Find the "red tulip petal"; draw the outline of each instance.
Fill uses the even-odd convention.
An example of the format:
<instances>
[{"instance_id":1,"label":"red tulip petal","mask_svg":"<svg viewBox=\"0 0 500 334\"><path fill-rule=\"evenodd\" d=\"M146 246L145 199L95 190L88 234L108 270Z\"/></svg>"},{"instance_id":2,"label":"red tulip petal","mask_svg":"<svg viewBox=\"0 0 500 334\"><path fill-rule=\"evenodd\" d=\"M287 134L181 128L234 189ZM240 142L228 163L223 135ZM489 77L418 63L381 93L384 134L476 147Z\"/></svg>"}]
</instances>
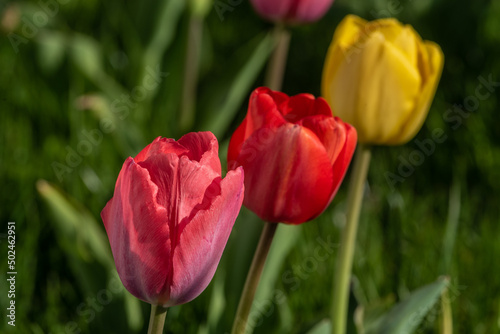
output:
<instances>
[{"instance_id":1,"label":"red tulip petal","mask_svg":"<svg viewBox=\"0 0 500 334\"><path fill-rule=\"evenodd\" d=\"M280 106L282 112L288 122L295 123L306 117L316 115L323 115L327 116L332 117L332 112L328 104L324 99L320 98L315 99L313 95L309 94L299 94L289 98L287 101Z\"/></svg>"},{"instance_id":2,"label":"red tulip petal","mask_svg":"<svg viewBox=\"0 0 500 334\"><path fill-rule=\"evenodd\" d=\"M128 291L138 298L152 304L156 304L160 295L168 299L168 278L172 275L171 268L165 260L170 257L171 247L169 237L168 213L165 208L157 203L156 198L158 188L150 179L148 171L135 163L132 158L128 158L122 168L117 181L113 198L109 201L101 214L111 246L114 259L121 280Z\"/></svg>"},{"instance_id":3,"label":"red tulip petal","mask_svg":"<svg viewBox=\"0 0 500 334\"><path fill-rule=\"evenodd\" d=\"M342 150L338 156L333 166L333 192L330 201L332 200L336 193L345 175L350 163L354 153L356 147L357 141L357 133L354 127L347 123L343 123L338 117L334 117L339 124L342 123L345 128L346 137L344 146Z\"/></svg>"},{"instance_id":4,"label":"red tulip petal","mask_svg":"<svg viewBox=\"0 0 500 334\"><path fill-rule=\"evenodd\" d=\"M185 226L181 232L179 242L173 256L174 273L171 291L171 299L166 306L170 306L185 303L195 298L207 287L213 277L232 228L241 206L243 198L243 170L239 168L234 171L230 171L224 180L217 178L206 191L203 203L194 209L190 217L180 223Z\"/></svg>"},{"instance_id":5,"label":"red tulip petal","mask_svg":"<svg viewBox=\"0 0 500 334\"><path fill-rule=\"evenodd\" d=\"M259 215L263 220L275 222L301 223L312 219L319 215L326 207L329 201L332 190L332 167L326 151L323 145L312 131L299 125L287 124L275 129L261 129L255 132L243 145L238 160L245 170L245 195L244 204Z\"/></svg>"},{"instance_id":6,"label":"red tulip petal","mask_svg":"<svg viewBox=\"0 0 500 334\"><path fill-rule=\"evenodd\" d=\"M235 169L238 165L237 158L240 153L241 147L246 138L247 118L245 118L235 131L231 137L228 149L227 159L228 163L227 166L229 170Z\"/></svg>"},{"instance_id":7,"label":"red tulip petal","mask_svg":"<svg viewBox=\"0 0 500 334\"><path fill-rule=\"evenodd\" d=\"M277 104L282 103L285 99L286 95L279 92L273 92L266 88L256 89L251 95L246 120L247 118L247 126L245 139L249 137L255 130L265 127L271 128L280 126L286 122L279 110Z\"/></svg>"},{"instance_id":8,"label":"red tulip petal","mask_svg":"<svg viewBox=\"0 0 500 334\"><path fill-rule=\"evenodd\" d=\"M328 117L321 115L307 117L300 121L299 124L304 126L315 133L323 144L326 150L332 167L337 158L344 146L346 138L346 129L343 122L339 122L332 117Z\"/></svg>"},{"instance_id":9,"label":"red tulip petal","mask_svg":"<svg viewBox=\"0 0 500 334\"><path fill-rule=\"evenodd\" d=\"M214 172L220 175L221 173L221 166L218 154L218 143L214 134L210 132L197 132L195 133L189 133L185 135L178 140L178 143L187 149L189 151L185 154L192 160L198 161L202 165L208 166L212 168Z\"/></svg>"},{"instance_id":10,"label":"red tulip petal","mask_svg":"<svg viewBox=\"0 0 500 334\"><path fill-rule=\"evenodd\" d=\"M250 98L247 114L244 120L232 135L229 146L228 153L228 169L235 169L238 165L236 161L241 149L243 142L252 135L252 133L258 129L266 127L278 127L286 122L277 107L288 100L288 96L283 93L273 91L265 87L261 87L254 90Z\"/></svg>"}]
</instances>

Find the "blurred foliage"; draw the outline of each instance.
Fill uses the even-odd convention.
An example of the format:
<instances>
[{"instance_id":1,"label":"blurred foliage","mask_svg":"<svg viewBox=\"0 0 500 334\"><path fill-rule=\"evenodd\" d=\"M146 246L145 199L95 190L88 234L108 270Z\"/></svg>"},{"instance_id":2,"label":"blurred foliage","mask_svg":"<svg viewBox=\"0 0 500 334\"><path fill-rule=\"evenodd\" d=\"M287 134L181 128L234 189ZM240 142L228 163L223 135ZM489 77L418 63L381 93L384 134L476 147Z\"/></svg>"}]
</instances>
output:
<instances>
[{"instance_id":1,"label":"blurred foliage","mask_svg":"<svg viewBox=\"0 0 500 334\"><path fill-rule=\"evenodd\" d=\"M246 113L246 99L253 88L263 84L264 66L272 45L266 36L272 26L255 15L247 1L214 0L212 8L188 6L184 0L114 1L36 0L0 2L0 178L3 189L0 195L1 253L7 254L6 222L16 221L16 328L7 325L5 318L0 322L0 333L143 333L146 329L150 306L131 298L118 281L99 213L112 194L121 163L158 136L178 138L184 133L180 125L181 101L190 16L203 17L194 125L188 131L213 130L220 140L220 154L224 164L228 138ZM445 68L429 117L416 139L401 147L375 147L362 216L354 267L351 316L383 314L391 305L409 298L410 292L435 281L440 274L449 276L448 292L456 333L494 333L500 331L500 270L497 262L500 255L500 205L500 132L495 113L499 109L500 53L500 1L450 0L337 0L327 15L315 24L293 28L283 90L289 94L308 92L319 95L323 59L337 23L350 12L368 19L391 16L414 26L423 38L439 43L445 53ZM314 251L325 244L339 241L339 226L343 225L346 186L342 186L329 209L315 221L296 227L281 226L258 295L253 321L257 333L301 333L324 330L329 307L335 250L319 261ZM250 211L242 209L215 277L208 289L192 303L172 308L167 316L166 333L228 333L262 224ZM418 326L417 333L437 333L441 314L438 302ZM411 160L419 162L403 180L391 186L387 181L387 172L395 173ZM0 308L8 307L5 259L0 264ZM426 154L418 143L431 141L435 130L442 129L444 141L434 144L433 152ZM481 93L491 93L480 99L476 88L481 85ZM421 151L422 161L414 159Z\"/></svg>"}]
</instances>

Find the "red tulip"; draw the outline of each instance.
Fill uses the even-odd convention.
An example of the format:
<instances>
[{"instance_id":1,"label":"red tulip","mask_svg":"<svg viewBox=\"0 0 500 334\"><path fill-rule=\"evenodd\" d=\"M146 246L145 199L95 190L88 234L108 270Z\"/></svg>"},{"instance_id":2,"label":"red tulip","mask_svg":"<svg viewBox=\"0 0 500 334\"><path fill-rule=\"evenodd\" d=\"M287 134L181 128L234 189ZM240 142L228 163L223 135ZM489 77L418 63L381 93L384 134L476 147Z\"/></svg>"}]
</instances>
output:
<instances>
[{"instance_id":1,"label":"red tulip","mask_svg":"<svg viewBox=\"0 0 500 334\"><path fill-rule=\"evenodd\" d=\"M245 191L244 204L265 221L298 224L311 220L321 214L332 200L344 176L355 149L357 134L353 127L333 116L330 108L324 99L320 98L315 99L311 94L301 94L290 97L283 93L272 91L267 88L258 88L251 94L247 115L243 122L234 133L230 142L228 154L228 168L233 169L243 166L245 173Z\"/></svg>"},{"instance_id":2,"label":"red tulip","mask_svg":"<svg viewBox=\"0 0 500 334\"><path fill-rule=\"evenodd\" d=\"M251 0L251 2L256 11L262 16L267 19L275 22L302 23L312 22L318 20L326 13L333 3L333 0Z\"/></svg>"},{"instance_id":3,"label":"red tulip","mask_svg":"<svg viewBox=\"0 0 500 334\"><path fill-rule=\"evenodd\" d=\"M243 200L243 172L241 168L230 172L222 180L217 140L211 132L188 133L177 141L159 137L146 147L134 158L129 157L124 163L117 180L113 198L108 202L101 214L111 246L118 273L126 289L138 298L152 304L167 307L185 303L195 298L207 287L213 276L218 264Z\"/></svg>"}]
</instances>

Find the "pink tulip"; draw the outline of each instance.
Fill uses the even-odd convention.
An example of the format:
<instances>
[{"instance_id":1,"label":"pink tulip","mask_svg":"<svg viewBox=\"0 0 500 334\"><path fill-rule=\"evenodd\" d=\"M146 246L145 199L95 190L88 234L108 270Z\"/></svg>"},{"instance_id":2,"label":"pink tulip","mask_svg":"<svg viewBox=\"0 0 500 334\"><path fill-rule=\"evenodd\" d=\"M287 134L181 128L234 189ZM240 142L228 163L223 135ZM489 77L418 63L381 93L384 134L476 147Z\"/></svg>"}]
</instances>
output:
<instances>
[{"instance_id":1,"label":"pink tulip","mask_svg":"<svg viewBox=\"0 0 500 334\"><path fill-rule=\"evenodd\" d=\"M188 133L177 141L159 137L146 147L134 158L129 157L124 163L117 180L113 198L108 202L101 214L106 230L119 276L127 290L138 298L151 304L168 307L189 302L203 292L212 279L242 203L244 191L242 168L232 171L222 180L217 138L210 132Z\"/></svg>"},{"instance_id":2,"label":"pink tulip","mask_svg":"<svg viewBox=\"0 0 500 334\"><path fill-rule=\"evenodd\" d=\"M302 23L313 22L320 19L328 10L331 6L334 0L250 0L258 14L267 19L275 22Z\"/></svg>"}]
</instances>

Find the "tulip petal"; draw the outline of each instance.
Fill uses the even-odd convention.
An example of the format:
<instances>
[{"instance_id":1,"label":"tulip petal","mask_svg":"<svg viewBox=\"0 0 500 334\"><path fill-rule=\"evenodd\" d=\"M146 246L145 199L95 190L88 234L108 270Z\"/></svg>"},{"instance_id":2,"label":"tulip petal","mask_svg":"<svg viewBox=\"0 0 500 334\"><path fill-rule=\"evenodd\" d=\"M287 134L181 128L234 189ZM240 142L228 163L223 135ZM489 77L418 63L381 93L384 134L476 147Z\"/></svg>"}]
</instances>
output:
<instances>
[{"instance_id":1,"label":"tulip petal","mask_svg":"<svg viewBox=\"0 0 500 334\"><path fill-rule=\"evenodd\" d=\"M258 13L269 20L276 21L300 22L298 23L315 21L325 14L333 2L333 0L309 0L305 1L301 0L281 0L277 1L275 0L271 1L267 0L252 0L252 3Z\"/></svg>"},{"instance_id":2,"label":"tulip petal","mask_svg":"<svg viewBox=\"0 0 500 334\"><path fill-rule=\"evenodd\" d=\"M214 134L210 132L192 132L185 135L178 140L178 143L187 149L188 153L185 154L192 160L197 161L202 165L211 167L215 173L221 175L221 166L218 154L218 143Z\"/></svg>"},{"instance_id":3,"label":"tulip petal","mask_svg":"<svg viewBox=\"0 0 500 334\"><path fill-rule=\"evenodd\" d=\"M332 185L332 167L325 148L316 135L310 130L301 126L288 123L278 128L266 128L258 130L243 144L238 160L245 170L245 195L244 204L266 221L298 224L312 219L319 215L326 207L331 197Z\"/></svg>"},{"instance_id":4,"label":"tulip petal","mask_svg":"<svg viewBox=\"0 0 500 334\"><path fill-rule=\"evenodd\" d=\"M128 291L138 298L152 304L156 304L160 295L168 299L168 288L165 284L171 274L171 267L165 259L170 258L171 248L169 236L168 214L165 208L157 203L156 196L159 188L150 179L148 171L135 163L131 157L124 164L117 181L113 198L109 201L101 214L110 243L117 270L121 280Z\"/></svg>"},{"instance_id":5,"label":"tulip petal","mask_svg":"<svg viewBox=\"0 0 500 334\"><path fill-rule=\"evenodd\" d=\"M339 24L335 31L335 33L327 53L326 59L322 75L322 96L328 101L332 101L331 90L329 89L330 85L337 73L339 65L343 62L350 63L352 54L360 52L361 46L359 45L359 39L367 21L355 15L347 15Z\"/></svg>"},{"instance_id":6,"label":"tulip petal","mask_svg":"<svg viewBox=\"0 0 500 334\"><path fill-rule=\"evenodd\" d=\"M265 127L278 127L286 122L278 107L289 98L285 94L278 92L274 92L265 87L254 90L255 91L251 94L247 115L251 117L247 117L246 139L257 129Z\"/></svg>"},{"instance_id":7,"label":"tulip petal","mask_svg":"<svg viewBox=\"0 0 500 334\"><path fill-rule=\"evenodd\" d=\"M261 15L271 20L279 20L286 17L288 11L291 5L294 0L273 1L265 0L253 0L252 3L256 11Z\"/></svg>"},{"instance_id":8,"label":"tulip petal","mask_svg":"<svg viewBox=\"0 0 500 334\"><path fill-rule=\"evenodd\" d=\"M170 306L185 303L195 298L208 286L214 274L243 200L243 172L242 167L228 173L225 179L216 178L207 190L202 204L194 208L190 217L181 223L184 227L179 237L179 242L173 256L173 284L171 288L171 299L165 306Z\"/></svg>"},{"instance_id":9,"label":"tulip petal","mask_svg":"<svg viewBox=\"0 0 500 334\"><path fill-rule=\"evenodd\" d=\"M369 33L376 31L384 36L385 40L391 44L401 52L403 53L404 57L413 67L417 67L418 45L422 42L416 31L409 25L403 25L397 20L393 18L386 18L368 22L366 24L365 31Z\"/></svg>"},{"instance_id":10,"label":"tulip petal","mask_svg":"<svg viewBox=\"0 0 500 334\"><path fill-rule=\"evenodd\" d=\"M351 55L350 62L342 62L329 87L332 108L334 115L339 116L345 121L354 125L358 130L360 142L383 143L394 136L415 107L414 102L420 89L420 76L416 69L409 64L402 52L389 43L380 32L374 32L365 44L359 53Z\"/></svg>"},{"instance_id":11,"label":"tulip petal","mask_svg":"<svg viewBox=\"0 0 500 334\"><path fill-rule=\"evenodd\" d=\"M247 118L245 118L235 131L231 137L228 148L227 159L227 166L229 170L235 169L238 165L237 159L244 141L245 141L246 129Z\"/></svg>"},{"instance_id":12,"label":"tulip petal","mask_svg":"<svg viewBox=\"0 0 500 334\"><path fill-rule=\"evenodd\" d=\"M336 118L330 117L326 117L321 115L304 118L299 124L313 131L324 146L327 152L327 154L332 166L335 162L338 156L344 147L346 136L346 128L342 121L337 116Z\"/></svg>"},{"instance_id":13,"label":"tulip petal","mask_svg":"<svg viewBox=\"0 0 500 334\"><path fill-rule=\"evenodd\" d=\"M276 92L265 87L261 87L254 90L251 95L247 114L244 120L236 130L231 138L228 151L228 169L234 169L237 165L237 158L241 149L243 142L249 137L259 128L277 127L287 122L286 121L278 108L287 103L288 99L287 95L280 92Z\"/></svg>"},{"instance_id":14,"label":"tulip petal","mask_svg":"<svg viewBox=\"0 0 500 334\"><path fill-rule=\"evenodd\" d=\"M311 22L316 20L323 16L326 13L333 2L333 0L309 0L305 1L299 0L301 1L296 1L297 5L295 11L290 14L289 16L291 20L302 22ZM273 2L272 0L268 2Z\"/></svg>"},{"instance_id":15,"label":"tulip petal","mask_svg":"<svg viewBox=\"0 0 500 334\"><path fill-rule=\"evenodd\" d=\"M297 94L299 95L292 96L279 106L279 108L284 117L287 122L295 123L306 117L314 115L323 115L331 117L332 113L329 105L324 99L320 98L316 99L313 95L309 94Z\"/></svg>"},{"instance_id":16,"label":"tulip petal","mask_svg":"<svg viewBox=\"0 0 500 334\"><path fill-rule=\"evenodd\" d=\"M165 154L151 157L145 161L139 163L140 166L148 170L152 181L158 188L156 199L158 203L167 209L168 221L167 221L171 228L171 233L174 233L175 224L190 215L193 208L203 201L205 191L215 178L221 176L210 168L190 159L186 155L179 158L172 154Z\"/></svg>"},{"instance_id":17,"label":"tulip petal","mask_svg":"<svg viewBox=\"0 0 500 334\"><path fill-rule=\"evenodd\" d=\"M345 128L345 134L346 132L345 142L342 149L337 158L333 166L333 191L331 195L330 202L334 198L344 178L352 158L353 157L357 142L357 133L356 129L349 124L344 123L342 124Z\"/></svg>"},{"instance_id":18,"label":"tulip petal","mask_svg":"<svg viewBox=\"0 0 500 334\"><path fill-rule=\"evenodd\" d=\"M157 137L153 142L145 147L133 160L137 163L143 161L153 155L170 153L174 153L179 156L187 153L189 151L179 143L172 139L168 138Z\"/></svg>"},{"instance_id":19,"label":"tulip petal","mask_svg":"<svg viewBox=\"0 0 500 334\"><path fill-rule=\"evenodd\" d=\"M432 42L426 41L424 45L423 57L427 58L428 75L421 93L418 97L417 103L414 111L410 116L402 128L398 139L397 144L406 142L413 138L420 129L425 120L437 88L442 71L444 60L444 56L440 47L436 44Z\"/></svg>"}]
</instances>

